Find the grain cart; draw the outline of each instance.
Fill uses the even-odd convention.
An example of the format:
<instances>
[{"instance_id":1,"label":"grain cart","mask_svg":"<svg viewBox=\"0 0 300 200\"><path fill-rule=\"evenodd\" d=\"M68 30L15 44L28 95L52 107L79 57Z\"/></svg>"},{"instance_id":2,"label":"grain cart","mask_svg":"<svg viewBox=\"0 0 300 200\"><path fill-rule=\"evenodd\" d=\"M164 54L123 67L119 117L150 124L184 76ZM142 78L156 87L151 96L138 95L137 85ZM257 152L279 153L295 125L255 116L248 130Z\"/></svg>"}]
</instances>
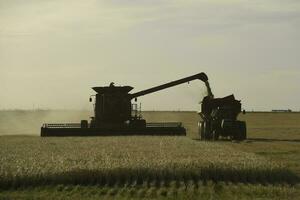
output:
<instances>
[{"instance_id":1,"label":"grain cart","mask_svg":"<svg viewBox=\"0 0 300 200\"><path fill-rule=\"evenodd\" d=\"M202 140L217 140L221 137L228 137L233 140L246 140L246 122L237 120L237 116L241 113L241 102L235 99L234 94L223 98L214 98L213 95L207 95L203 100L201 106L201 111L199 114L202 120L198 123L199 133ZM245 113L245 111L242 112Z\"/></svg>"},{"instance_id":2,"label":"grain cart","mask_svg":"<svg viewBox=\"0 0 300 200\"><path fill-rule=\"evenodd\" d=\"M115 86L113 82L109 86L101 87L93 87L93 89L96 93L94 96L94 115L89 123L87 120L83 120L79 123L44 124L41 128L41 136L101 136L124 135L186 135L186 130L180 122L147 123L140 114L140 111L137 104L130 102L134 99L136 103L138 97L152 93L194 80L202 80L209 89L208 76L204 73L200 73L195 75L174 81L134 93L128 93L134 88L130 86ZM89 98L91 102L93 98ZM208 92L210 94L210 88Z\"/></svg>"}]
</instances>

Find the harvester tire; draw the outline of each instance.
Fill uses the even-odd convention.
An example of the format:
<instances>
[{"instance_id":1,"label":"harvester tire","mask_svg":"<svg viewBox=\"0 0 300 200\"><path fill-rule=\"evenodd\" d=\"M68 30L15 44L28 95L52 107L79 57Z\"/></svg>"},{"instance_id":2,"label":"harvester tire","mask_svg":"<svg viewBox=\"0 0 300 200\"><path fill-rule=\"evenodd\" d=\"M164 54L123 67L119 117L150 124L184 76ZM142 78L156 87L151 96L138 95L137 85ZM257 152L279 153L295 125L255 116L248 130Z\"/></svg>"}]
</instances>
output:
<instances>
[{"instance_id":1,"label":"harvester tire","mask_svg":"<svg viewBox=\"0 0 300 200\"><path fill-rule=\"evenodd\" d=\"M243 121L237 121L236 124L237 124L236 128L236 132L233 138L235 140L242 141L246 139L246 123Z\"/></svg>"},{"instance_id":2,"label":"harvester tire","mask_svg":"<svg viewBox=\"0 0 300 200\"><path fill-rule=\"evenodd\" d=\"M88 121L86 120L81 120L81 128L85 128L83 129L88 128Z\"/></svg>"},{"instance_id":3,"label":"harvester tire","mask_svg":"<svg viewBox=\"0 0 300 200\"><path fill-rule=\"evenodd\" d=\"M240 140L246 140L247 138L247 133L246 122L242 121L238 121L239 125L239 129L240 135L239 133L240 137L239 136Z\"/></svg>"}]
</instances>

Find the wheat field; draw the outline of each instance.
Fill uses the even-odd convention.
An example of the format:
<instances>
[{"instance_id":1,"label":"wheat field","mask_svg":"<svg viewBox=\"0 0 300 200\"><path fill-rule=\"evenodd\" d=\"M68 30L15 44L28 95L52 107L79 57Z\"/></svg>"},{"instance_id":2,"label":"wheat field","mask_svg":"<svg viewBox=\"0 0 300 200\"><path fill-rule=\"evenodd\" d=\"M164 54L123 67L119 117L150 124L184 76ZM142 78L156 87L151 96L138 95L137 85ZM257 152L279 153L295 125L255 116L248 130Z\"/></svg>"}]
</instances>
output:
<instances>
[{"instance_id":1,"label":"wheat field","mask_svg":"<svg viewBox=\"0 0 300 200\"><path fill-rule=\"evenodd\" d=\"M239 151L228 146L216 143L195 141L185 137L153 137L149 136L135 137L58 138L43 138L28 136L7 136L0 139L0 182L2 187L47 184L83 184L91 182L104 185L109 184L131 184L135 182L142 184L146 181L206 181L210 180L217 181L256 183L292 183L296 181L292 174L282 166L263 157L250 153Z\"/></svg>"},{"instance_id":2,"label":"wheat field","mask_svg":"<svg viewBox=\"0 0 300 200\"><path fill-rule=\"evenodd\" d=\"M42 138L38 136L39 128L37 123L34 119L38 116L40 120L50 119L48 114L44 119L45 113L34 113L34 117L29 113L18 113L16 119L27 123L26 127L29 134L19 135L23 127L8 126L4 117L0 118L1 129L6 130L0 138L0 198L9 196L14 199L28 197L32 193L44 198L51 194L55 200L61 195L61 199L65 199L67 193L71 198L96 198L100 197L111 198L167 198L196 199L200 194L208 199L222 197L230 199L234 196L241 197L256 197L296 199L299 193L299 139L300 129L299 125L300 117L296 114L285 115L255 114L249 114L241 117L248 122L248 141L235 143L229 141L205 142L197 140L197 135L195 125L198 119L196 113L186 112L182 113L174 112L148 112L143 115L149 121L163 121L167 119L174 121L182 121L188 129L188 137L163 137L141 136L119 137L90 137ZM32 120L34 129L29 129ZM70 113L65 113L63 117L70 116ZM13 115L6 112L5 115ZM81 114L80 118L87 113ZM55 115L51 112L51 117ZM261 119L265 119L263 124Z\"/></svg>"}]
</instances>

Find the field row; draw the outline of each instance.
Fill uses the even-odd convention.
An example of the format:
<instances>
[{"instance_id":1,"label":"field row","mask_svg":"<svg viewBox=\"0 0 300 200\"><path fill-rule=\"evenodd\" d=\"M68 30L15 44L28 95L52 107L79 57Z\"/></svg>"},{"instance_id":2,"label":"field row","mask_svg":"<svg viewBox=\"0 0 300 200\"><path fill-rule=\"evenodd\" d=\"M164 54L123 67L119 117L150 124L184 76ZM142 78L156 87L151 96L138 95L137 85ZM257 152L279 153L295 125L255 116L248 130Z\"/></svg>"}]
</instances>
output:
<instances>
[{"instance_id":1,"label":"field row","mask_svg":"<svg viewBox=\"0 0 300 200\"><path fill-rule=\"evenodd\" d=\"M280 186L266 185L239 184L225 183L221 182L216 184L212 182L196 182L198 184L181 182L172 182L168 185L161 184L158 187L156 183L150 185L132 186L127 185L122 187L118 186L113 187L109 186L103 186L95 185L91 186L69 185L62 185L42 187L20 188L17 190L10 190L0 191L0 199L49 199L97 199L101 198L110 199L173 199L199 199L200 196L203 199L252 199L256 198L267 199L295 199L299 194L299 185L293 187L281 185Z\"/></svg>"},{"instance_id":2,"label":"field row","mask_svg":"<svg viewBox=\"0 0 300 200\"><path fill-rule=\"evenodd\" d=\"M212 166L210 168L189 170L185 169L168 170L142 169L135 170L131 169L120 169L106 170L90 171L86 170L70 171L63 172L59 174L52 174L54 173L33 175L13 176L8 174L0 176L0 188L16 188L26 186L48 185L61 184L99 185L103 186L107 185L111 187L118 186L137 186L142 185L169 186L174 183L178 184L182 182L187 184L191 183L195 185L200 181L206 183L207 181L220 182L244 183L277 184L291 184L293 185L299 182L299 179L295 176L290 171L282 169L267 170L253 169L243 170L219 168Z\"/></svg>"}]
</instances>

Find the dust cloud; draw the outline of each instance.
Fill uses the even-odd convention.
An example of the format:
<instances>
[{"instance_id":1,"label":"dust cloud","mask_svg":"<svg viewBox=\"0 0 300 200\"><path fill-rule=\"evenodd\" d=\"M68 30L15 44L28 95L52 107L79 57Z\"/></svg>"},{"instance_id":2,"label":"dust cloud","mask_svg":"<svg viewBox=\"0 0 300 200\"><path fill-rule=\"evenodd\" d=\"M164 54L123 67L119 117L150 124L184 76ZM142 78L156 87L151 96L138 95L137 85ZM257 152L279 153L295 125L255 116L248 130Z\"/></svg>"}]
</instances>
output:
<instances>
[{"instance_id":1,"label":"dust cloud","mask_svg":"<svg viewBox=\"0 0 300 200\"><path fill-rule=\"evenodd\" d=\"M84 119L88 120L93 114L89 111L83 111L61 110L38 110L34 111L22 110L10 110L6 111L0 111L0 135L40 135L40 129L43 123L80 123L80 120Z\"/></svg>"}]
</instances>

